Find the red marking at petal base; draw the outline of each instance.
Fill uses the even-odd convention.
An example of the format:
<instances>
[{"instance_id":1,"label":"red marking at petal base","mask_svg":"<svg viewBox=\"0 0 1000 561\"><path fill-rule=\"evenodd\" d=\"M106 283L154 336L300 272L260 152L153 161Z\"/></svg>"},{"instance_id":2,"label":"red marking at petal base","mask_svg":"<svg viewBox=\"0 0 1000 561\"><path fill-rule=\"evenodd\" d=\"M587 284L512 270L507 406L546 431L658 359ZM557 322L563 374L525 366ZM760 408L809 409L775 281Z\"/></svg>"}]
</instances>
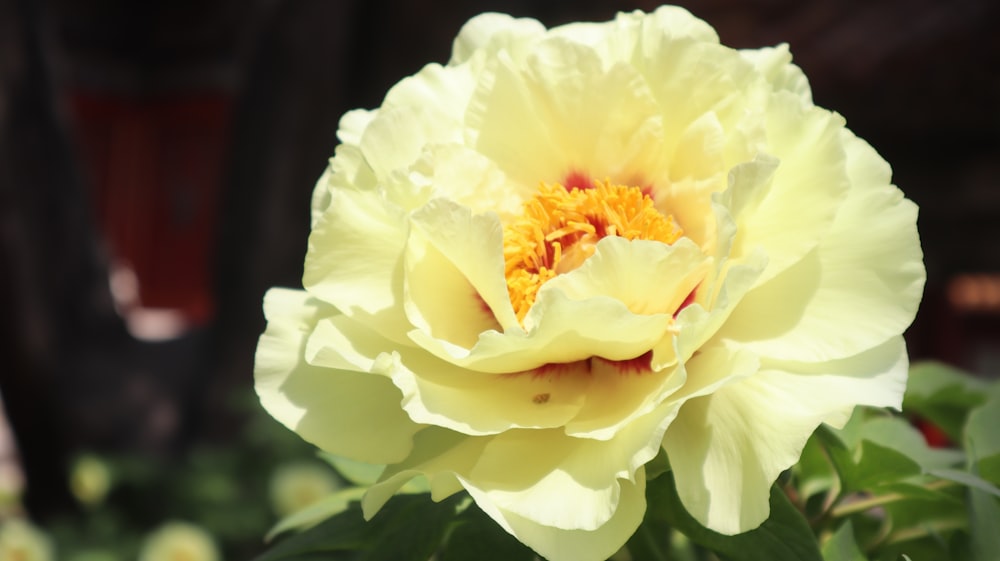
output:
<instances>
[{"instance_id":1,"label":"red marking at petal base","mask_svg":"<svg viewBox=\"0 0 1000 561\"><path fill-rule=\"evenodd\" d=\"M568 374L576 374L583 373L589 375L591 370L590 360L567 363L550 363L544 364L531 371L531 375L535 378L546 377L559 377Z\"/></svg>"},{"instance_id":2,"label":"red marking at petal base","mask_svg":"<svg viewBox=\"0 0 1000 561\"><path fill-rule=\"evenodd\" d=\"M652 371L651 366L652 351L651 350L639 356L631 359L616 361L606 361L618 370L619 374L625 375L632 374L644 374Z\"/></svg>"},{"instance_id":3,"label":"red marking at petal base","mask_svg":"<svg viewBox=\"0 0 1000 561\"><path fill-rule=\"evenodd\" d=\"M594 188L593 179L584 173L577 171L570 171L564 179L563 185L567 190L578 189L582 190Z\"/></svg>"},{"instance_id":4,"label":"red marking at petal base","mask_svg":"<svg viewBox=\"0 0 1000 561\"><path fill-rule=\"evenodd\" d=\"M688 295L674 313L673 315L675 319L679 313L685 308L691 304L692 304L695 298L697 289L697 285Z\"/></svg>"},{"instance_id":5,"label":"red marking at petal base","mask_svg":"<svg viewBox=\"0 0 1000 561\"><path fill-rule=\"evenodd\" d=\"M491 315L495 317L495 315L492 310L492 309L489 305L478 292L474 292L474 296L480 306L480 310Z\"/></svg>"}]
</instances>

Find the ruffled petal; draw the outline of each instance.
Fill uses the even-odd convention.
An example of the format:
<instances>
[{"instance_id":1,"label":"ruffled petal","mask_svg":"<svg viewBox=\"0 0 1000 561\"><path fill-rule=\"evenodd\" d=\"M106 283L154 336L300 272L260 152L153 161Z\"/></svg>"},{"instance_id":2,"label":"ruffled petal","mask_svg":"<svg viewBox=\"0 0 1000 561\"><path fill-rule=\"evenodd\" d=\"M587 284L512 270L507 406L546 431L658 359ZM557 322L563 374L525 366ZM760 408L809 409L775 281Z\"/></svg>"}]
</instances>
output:
<instances>
[{"instance_id":1,"label":"ruffled petal","mask_svg":"<svg viewBox=\"0 0 1000 561\"><path fill-rule=\"evenodd\" d=\"M267 293L264 304L268 325L258 344L255 369L256 390L263 406L271 415L306 439L323 449L371 463L387 463L401 460L410 453L412 436L420 429L400 408L401 395L388 378L381 376L313 366L305 361L305 351L308 335L321 318L335 317L337 311L301 291L273 289ZM331 430L331 427L351 427L351 430Z\"/></svg>"},{"instance_id":2,"label":"ruffled petal","mask_svg":"<svg viewBox=\"0 0 1000 561\"><path fill-rule=\"evenodd\" d=\"M664 442L676 479L679 496L690 514L706 527L724 534L740 533L758 527L769 515L769 489L779 474L797 460L806 441L819 424L827 420L842 424L856 404L899 404L906 375L905 353L900 340L896 340L855 357L812 367L808 372L781 371L771 364L753 375L722 385L706 396L687 401L667 432Z\"/></svg>"},{"instance_id":3,"label":"ruffled petal","mask_svg":"<svg viewBox=\"0 0 1000 561\"><path fill-rule=\"evenodd\" d=\"M412 215L412 230L407 248L405 271L406 310L411 321L423 334L467 349L475 345L481 333L490 330L521 330L511 304L504 275L503 234L501 225L495 214L473 215L469 209L444 199L435 199Z\"/></svg>"},{"instance_id":4,"label":"ruffled petal","mask_svg":"<svg viewBox=\"0 0 1000 561\"><path fill-rule=\"evenodd\" d=\"M335 306L346 315L368 326L394 341L405 342L407 331L411 328L402 307L402 260L407 234L405 214L398 207L387 205L377 192L338 190L331 194L333 198L328 210L319 218L311 233L304 268L303 285L314 296Z\"/></svg>"},{"instance_id":5,"label":"ruffled petal","mask_svg":"<svg viewBox=\"0 0 1000 561\"><path fill-rule=\"evenodd\" d=\"M626 64L616 64L605 70L597 53L586 46L553 36L537 44L523 67L502 56L492 60L470 102L466 122L470 128L470 144L494 162L514 181L533 186L540 182L563 183L569 173L578 172L598 180L609 178L617 182L648 180L659 174L661 160L659 115L653 99L638 73ZM520 115L513 121L508 115Z\"/></svg>"},{"instance_id":6,"label":"ruffled petal","mask_svg":"<svg viewBox=\"0 0 1000 561\"><path fill-rule=\"evenodd\" d=\"M817 249L770 281L747 294L720 332L720 336L739 341L763 356L787 360L818 362L851 356L877 345L902 332L913 321L926 279L916 227L917 207L889 184L887 167L870 146L848 133L844 133L852 187L831 228Z\"/></svg>"},{"instance_id":7,"label":"ruffled petal","mask_svg":"<svg viewBox=\"0 0 1000 561\"><path fill-rule=\"evenodd\" d=\"M460 124L472 91L475 86L475 77L467 66L442 66L438 64L428 64L417 73L402 80L391 88L386 95L381 109L403 107L420 110L439 123L438 130L451 132L442 137L438 131L433 138L439 139L443 138L460 139Z\"/></svg>"},{"instance_id":8,"label":"ruffled petal","mask_svg":"<svg viewBox=\"0 0 1000 561\"><path fill-rule=\"evenodd\" d=\"M850 185L845 165L846 157L841 137L844 121L839 115L805 104L788 92L775 92L767 111L768 153L781 160L771 176L767 171L768 160L762 159L739 166L730 174L730 209L738 228L732 252L737 255L744 254L752 248L763 247L770 262L757 283L765 282L799 261L815 248L828 233L846 196Z\"/></svg>"},{"instance_id":9,"label":"ruffled petal","mask_svg":"<svg viewBox=\"0 0 1000 561\"><path fill-rule=\"evenodd\" d=\"M507 14L495 13L483 13L469 20L461 29L453 44L449 66L459 65L468 62L477 54L481 56L494 55L501 51L524 51L526 46L531 44L531 38L542 36L546 31L545 27L536 20L528 18L514 18Z\"/></svg>"},{"instance_id":10,"label":"ruffled petal","mask_svg":"<svg viewBox=\"0 0 1000 561\"><path fill-rule=\"evenodd\" d=\"M709 260L693 242L683 238L671 245L645 240L630 240L610 235L597 244L595 253L576 269L552 279L546 285L549 290L560 290L568 297L581 300L603 296L618 299L634 314L675 314L707 274L710 267Z\"/></svg>"},{"instance_id":11,"label":"ruffled petal","mask_svg":"<svg viewBox=\"0 0 1000 561\"><path fill-rule=\"evenodd\" d=\"M470 371L438 359L421 350L398 346L342 316L319 321L305 345L305 360L314 366L374 373L389 377L403 395L397 402L414 423L440 426L468 435L489 435L516 428L549 428L563 426L578 413L594 379L586 363L547 366L536 371L504 374L489 374Z\"/></svg>"},{"instance_id":12,"label":"ruffled petal","mask_svg":"<svg viewBox=\"0 0 1000 561\"><path fill-rule=\"evenodd\" d=\"M362 136L364 131L377 114L377 110L370 110L357 109L346 112L340 119L337 132L337 138L343 143L349 145L358 145Z\"/></svg>"},{"instance_id":13,"label":"ruffled petal","mask_svg":"<svg viewBox=\"0 0 1000 561\"><path fill-rule=\"evenodd\" d=\"M617 510L605 524L594 530L567 530L538 523L532 519L498 508L485 501L477 502L485 512L511 534L549 561L601 561L608 558L621 548L635 532L642 520L646 508L644 471L640 470L633 482L621 481ZM480 494L470 490L474 500Z\"/></svg>"},{"instance_id":14,"label":"ruffled petal","mask_svg":"<svg viewBox=\"0 0 1000 561\"><path fill-rule=\"evenodd\" d=\"M424 153L410 170L407 179L430 187L436 196L447 198L478 213L495 212L503 219L519 215L523 208L523 202L536 193L537 185L527 186L509 180L496 164L475 150L461 144L435 144L427 147Z\"/></svg>"},{"instance_id":15,"label":"ruffled petal","mask_svg":"<svg viewBox=\"0 0 1000 561\"><path fill-rule=\"evenodd\" d=\"M377 482L370 486L361 501L364 518L371 519L400 488L415 477L424 476L430 485L432 500L439 501L463 489L457 475L470 472L486 446L495 436L473 437L431 425L415 435L410 455L400 462L387 466Z\"/></svg>"},{"instance_id":16,"label":"ruffled petal","mask_svg":"<svg viewBox=\"0 0 1000 561\"><path fill-rule=\"evenodd\" d=\"M496 436L484 447L482 455L471 472L463 478L463 483L485 511L491 506L508 513L513 513L542 525L569 530L595 530L607 523L619 507L621 483L643 477L641 466L654 457L659 449L664 430L677 413L677 406L665 405L638 419L612 439L604 441L568 437L560 430L536 431L512 431ZM511 457L520 457L525 461L511 462Z\"/></svg>"},{"instance_id":17,"label":"ruffled petal","mask_svg":"<svg viewBox=\"0 0 1000 561\"><path fill-rule=\"evenodd\" d=\"M403 394L402 406L413 421L445 427L464 434L479 435L495 434L518 428L549 428L563 426L578 413L593 382L587 367L581 364L559 365L534 371L506 374L492 374L473 372L423 354L405 354L390 368L390 376Z\"/></svg>"},{"instance_id":18,"label":"ruffled petal","mask_svg":"<svg viewBox=\"0 0 1000 561\"><path fill-rule=\"evenodd\" d=\"M770 83L775 91L788 91L797 95L808 104L812 103L811 89L805 75L799 67L791 63L792 57L788 45L783 43L774 47L768 47L756 49L746 49L738 51L741 56L752 63L756 68Z\"/></svg>"},{"instance_id":19,"label":"ruffled petal","mask_svg":"<svg viewBox=\"0 0 1000 561\"><path fill-rule=\"evenodd\" d=\"M411 331L409 335L412 341L441 359L472 370L497 373L506 373L532 370L546 364L571 363L597 356L610 360L628 360L642 355L663 339L673 320L669 314L635 315L619 300L600 296L582 301L571 299L559 290L543 286L535 303L525 318L523 331L504 333L493 331L483 332L474 346L470 349L435 338L420 330Z\"/></svg>"}]
</instances>

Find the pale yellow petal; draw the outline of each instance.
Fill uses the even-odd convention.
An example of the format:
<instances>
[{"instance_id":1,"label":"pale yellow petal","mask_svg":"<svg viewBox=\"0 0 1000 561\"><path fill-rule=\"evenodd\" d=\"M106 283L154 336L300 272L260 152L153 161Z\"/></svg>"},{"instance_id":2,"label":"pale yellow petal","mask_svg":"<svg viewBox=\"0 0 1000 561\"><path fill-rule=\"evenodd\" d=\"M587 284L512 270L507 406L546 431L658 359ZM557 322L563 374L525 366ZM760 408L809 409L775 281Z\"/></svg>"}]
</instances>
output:
<instances>
[{"instance_id":1,"label":"pale yellow petal","mask_svg":"<svg viewBox=\"0 0 1000 561\"><path fill-rule=\"evenodd\" d=\"M365 519L371 519L402 486L415 477L424 476L429 482L433 499L439 501L463 489L457 475L470 472L481 454L483 449L494 437L473 437L438 427L431 426L420 431L413 437L413 446L410 455L398 463L387 466L375 484L371 485L361 501Z\"/></svg>"},{"instance_id":2,"label":"pale yellow petal","mask_svg":"<svg viewBox=\"0 0 1000 561\"><path fill-rule=\"evenodd\" d=\"M642 355L663 339L672 321L669 314L635 315L617 299L598 297L580 301L569 298L559 290L549 290L543 285L537 300L524 321L525 331L506 333L487 331L480 334L478 342L470 349L435 338L419 330L411 331L409 335L412 341L442 359L467 368L484 372L505 373L530 370L546 364L570 363L596 356L612 360L627 360Z\"/></svg>"},{"instance_id":3,"label":"pale yellow petal","mask_svg":"<svg viewBox=\"0 0 1000 561\"><path fill-rule=\"evenodd\" d=\"M516 49L530 42L532 38L545 34L545 27L536 20L528 18L514 18L506 14L494 13L483 13L469 20L461 29L453 44L450 65L457 65L468 62L477 53L493 55L502 50Z\"/></svg>"},{"instance_id":4,"label":"pale yellow petal","mask_svg":"<svg viewBox=\"0 0 1000 561\"><path fill-rule=\"evenodd\" d=\"M651 95L637 72L627 65L617 64L605 70L597 53L585 46L560 38L551 38L537 44L523 68L504 56L492 61L471 100L467 120L471 134L470 142L479 151L491 159L514 181L533 186L540 182L563 183L571 172L578 172L598 180L609 179L636 185L651 180L659 169L657 162L661 159L659 115ZM509 115L519 115L519 119L510 119Z\"/></svg>"},{"instance_id":5,"label":"pale yellow petal","mask_svg":"<svg viewBox=\"0 0 1000 561\"><path fill-rule=\"evenodd\" d=\"M768 177L742 166L730 175L730 191L733 195L733 216L739 229L732 252L739 255L759 246L766 251L770 263L757 282L764 283L799 261L817 246L830 229L850 186L846 168L846 157L840 134L844 123L840 116L818 108L806 105L789 92L775 92L767 111L768 152L780 161L772 176ZM762 190L756 187L762 180L768 187Z\"/></svg>"},{"instance_id":6,"label":"pale yellow petal","mask_svg":"<svg viewBox=\"0 0 1000 561\"><path fill-rule=\"evenodd\" d=\"M768 81L776 91L784 90L797 94L803 101L812 104L811 90L807 78L799 67L791 63L792 57L787 44L783 43L774 47L740 50L739 54L754 64L757 69Z\"/></svg>"},{"instance_id":7,"label":"pale yellow petal","mask_svg":"<svg viewBox=\"0 0 1000 561\"><path fill-rule=\"evenodd\" d=\"M409 454L412 436L419 428L400 408L401 393L383 376L312 366L305 361L305 350L309 334L319 320L335 315L337 311L300 291L272 289L265 298L265 314L269 324L258 344L255 362L256 390L265 409L275 418L324 450L372 463L383 463L401 460Z\"/></svg>"},{"instance_id":8,"label":"pale yellow petal","mask_svg":"<svg viewBox=\"0 0 1000 561\"><path fill-rule=\"evenodd\" d=\"M418 159L428 142L440 142L453 139L457 132L453 127L436 127L438 114L427 108L397 107L380 110L375 118L369 123L362 136L359 146L367 163L378 178L388 178L393 172L404 171Z\"/></svg>"},{"instance_id":9,"label":"pale yellow petal","mask_svg":"<svg viewBox=\"0 0 1000 561\"><path fill-rule=\"evenodd\" d=\"M754 90L754 81L757 76L751 64L734 54L732 50L715 43L702 41L685 35L653 34L640 42L638 55L632 62L640 73L656 101L663 120L664 149L667 154L675 154L686 130L705 114L712 112L727 132L746 117L750 111L757 111L763 97L761 92Z\"/></svg>"},{"instance_id":10,"label":"pale yellow petal","mask_svg":"<svg viewBox=\"0 0 1000 561\"><path fill-rule=\"evenodd\" d=\"M805 442L822 421L842 423L856 403L899 404L905 378L906 364L900 341L895 342L849 359L814 367L808 372L779 371L770 367L717 388L710 394L686 402L667 432L664 442L677 483L678 493L687 510L701 523L711 529L724 534L740 533L758 527L769 515L769 489L779 474L797 461Z\"/></svg>"},{"instance_id":11,"label":"pale yellow petal","mask_svg":"<svg viewBox=\"0 0 1000 561\"><path fill-rule=\"evenodd\" d=\"M417 109L438 124L432 138L439 140L443 138L460 139L460 124L472 91L475 86L475 78L468 67L460 66L442 66L438 64L428 64L417 73L402 80L393 86L386 95L380 111L384 111L388 108L400 108ZM441 134L447 130L449 134Z\"/></svg>"},{"instance_id":12,"label":"pale yellow petal","mask_svg":"<svg viewBox=\"0 0 1000 561\"><path fill-rule=\"evenodd\" d=\"M469 435L483 435L499 433L517 428L548 428L564 426L580 409L594 381L583 364L557 365L540 370L506 374L492 374L470 371L418 352L402 354L389 370L390 377L403 394L402 406L413 421L440 426Z\"/></svg>"},{"instance_id":13,"label":"pale yellow petal","mask_svg":"<svg viewBox=\"0 0 1000 561\"><path fill-rule=\"evenodd\" d=\"M612 439L604 441L569 437L561 430L528 430L510 431L496 436L483 449L482 455L471 472L462 478L464 485L484 509L489 505L543 525L569 530L596 530L608 522L618 508L622 483L642 477L641 467L656 455L660 447L664 431L677 412L677 405L664 405L639 418ZM511 462L512 457L520 457L523 461Z\"/></svg>"},{"instance_id":14,"label":"pale yellow petal","mask_svg":"<svg viewBox=\"0 0 1000 561\"><path fill-rule=\"evenodd\" d=\"M695 301L679 312L676 317L675 330L677 334L676 341L664 340L653 347L654 354L661 353L668 357L676 343L678 359L685 362L708 341L713 338L727 321L736 306L751 288L767 265L767 258L762 251L756 251L745 257L737 259L727 259L718 264L715 274L709 275L702 287L697 290Z\"/></svg>"},{"instance_id":15,"label":"pale yellow petal","mask_svg":"<svg viewBox=\"0 0 1000 561\"><path fill-rule=\"evenodd\" d=\"M550 290L559 290L569 297L579 301L604 295L622 302L633 314L675 314L709 272L710 266L709 260L693 242L683 237L672 245L646 240L630 240L610 235L597 244L595 253L577 269L554 278L546 283Z\"/></svg>"},{"instance_id":16,"label":"pale yellow petal","mask_svg":"<svg viewBox=\"0 0 1000 561\"><path fill-rule=\"evenodd\" d=\"M407 235L406 218L401 209L387 204L376 192L337 190L332 195L333 201L312 230L304 267L303 285L314 296L335 306L346 315L369 326L384 336L397 341L406 341L405 333L411 328L402 308L402 257Z\"/></svg>"},{"instance_id":17,"label":"pale yellow petal","mask_svg":"<svg viewBox=\"0 0 1000 561\"><path fill-rule=\"evenodd\" d=\"M502 226L495 214L473 215L469 209L444 199L435 199L412 215L412 230L407 247L404 283L407 313L412 323L426 335L466 348L474 346L480 334L486 331L508 330L521 331L509 298L504 273L503 240Z\"/></svg>"},{"instance_id":18,"label":"pale yellow petal","mask_svg":"<svg viewBox=\"0 0 1000 561\"><path fill-rule=\"evenodd\" d=\"M342 143L350 145L358 145L363 134L369 123L375 118L378 110L374 111L359 109L355 109L345 113L340 119L337 132L337 137Z\"/></svg>"},{"instance_id":19,"label":"pale yellow petal","mask_svg":"<svg viewBox=\"0 0 1000 561\"><path fill-rule=\"evenodd\" d=\"M608 558L621 548L635 532L641 522L646 509L644 472L640 470L634 483L622 480L617 509L612 517L604 524L595 530L567 530L541 524L529 518L480 502L481 508L511 534L550 561L601 561ZM477 493L472 491L472 495L476 499Z\"/></svg>"},{"instance_id":20,"label":"pale yellow petal","mask_svg":"<svg viewBox=\"0 0 1000 561\"><path fill-rule=\"evenodd\" d=\"M436 144L427 147L420 159L412 167L407 177L412 181L424 183L432 188L435 195L446 198L471 209L476 213L495 212L502 218L514 217L522 212L523 202L537 192L537 183L529 187L509 180L495 163L470 147L459 144Z\"/></svg>"},{"instance_id":21,"label":"pale yellow petal","mask_svg":"<svg viewBox=\"0 0 1000 561\"><path fill-rule=\"evenodd\" d=\"M743 348L718 345L710 345L702 349L684 364L684 377L683 384L669 396L668 401L682 403L690 399L711 394L726 385L755 374L759 371L761 363L757 356Z\"/></svg>"},{"instance_id":22,"label":"pale yellow petal","mask_svg":"<svg viewBox=\"0 0 1000 561\"><path fill-rule=\"evenodd\" d=\"M651 412L680 387L684 384L686 377L683 365L676 364L656 370L650 369L650 361L644 356L638 361L613 362L595 358L591 362L591 391L587 392L585 401L577 414L565 426L566 434L579 438L606 440L614 438L638 418Z\"/></svg>"},{"instance_id":23,"label":"pale yellow petal","mask_svg":"<svg viewBox=\"0 0 1000 561\"><path fill-rule=\"evenodd\" d=\"M720 336L739 341L763 356L796 361L823 361L855 355L903 332L914 318L923 289L925 275L916 225L917 207L888 182L885 164L866 143L845 132L852 187L831 228L816 250L775 278L747 294L720 332Z\"/></svg>"}]
</instances>

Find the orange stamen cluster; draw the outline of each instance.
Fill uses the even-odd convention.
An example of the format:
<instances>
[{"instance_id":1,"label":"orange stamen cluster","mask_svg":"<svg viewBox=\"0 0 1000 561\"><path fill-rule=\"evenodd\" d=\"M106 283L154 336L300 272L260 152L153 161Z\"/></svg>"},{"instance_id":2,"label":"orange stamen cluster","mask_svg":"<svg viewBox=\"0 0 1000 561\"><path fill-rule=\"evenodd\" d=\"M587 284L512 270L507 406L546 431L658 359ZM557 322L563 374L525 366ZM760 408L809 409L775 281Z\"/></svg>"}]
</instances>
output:
<instances>
[{"instance_id":1,"label":"orange stamen cluster","mask_svg":"<svg viewBox=\"0 0 1000 561\"><path fill-rule=\"evenodd\" d=\"M505 272L509 295L518 318L522 321L533 303L541 286L556 275L573 270L594 253L597 242L606 236L617 236L632 240L651 240L672 244L684 234L671 216L660 213L655 207L652 199L639 188L612 184L606 180L589 189L567 188L561 185L542 185L534 197L525 202L523 214L504 228Z\"/></svg>"}]
</instances>

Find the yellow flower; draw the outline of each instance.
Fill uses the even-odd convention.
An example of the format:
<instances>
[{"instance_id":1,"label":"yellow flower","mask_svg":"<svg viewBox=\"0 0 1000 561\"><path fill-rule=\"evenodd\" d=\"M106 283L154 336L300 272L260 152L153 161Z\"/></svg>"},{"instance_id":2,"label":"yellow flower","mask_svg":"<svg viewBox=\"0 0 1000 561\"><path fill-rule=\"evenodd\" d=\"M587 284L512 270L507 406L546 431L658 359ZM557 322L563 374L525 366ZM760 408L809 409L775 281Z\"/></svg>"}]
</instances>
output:
<instances>
[{"instance_id":1,"label":"yellow flower","mask_svg":"<svg viewBox=\"0 0 1000 561\"><path fill-rule=\"evenodd\" d=\"M74 462L70 475L70 488L73 494L80 502L89 507L96 506L103 502L112 486L112 474L106 463L97 456L87 454L80 457Z\"/></svg>"},{"instance_id":2,"label":"yellow flower","mask_svg":"<svg viewBox=\"0 0 1000 561\"><path fill-rule=\"evenodd\" d=\"M340 485L329 467L315 462L297 462L279 466L272 476L270 484L270 494L272 503L277 514L282 517L288 516L305 508L324 498L339 489Z\"/></svg>"},{"instance_id":3,"label":"yellow flower","mask_svg":"<svg viewBox=\"0 0 1000 561\"><path fill-rule=\"evenodd\" d=\"M311 442L335 454L388 466L362 503L372 517L400 486L417 475L427 476L435 500L464 489L499 525L551 561L605 559L631 536L645 512L645 463L665 448L683 504L698 521L731 535L757 527L768 515L769 486L796 458L819 423L842 424L856 405L900 407L908 362L901 334L915 316L925 277L915 224L917 209L890 182L890 168L869 145L846 129L843 117L813 105L807 81L784 46L742 52L720 45L713 28L678 7L664 7L650 14L628 12L607 23L572 24L547 30L536 21L486 13L465 24L447 66L432 64L393 87L378 110L349 112L341 120L337 152L315 190L303 291L272 289L264 303L268 326L257 347L256 388L267 411Z\"/></svg>"},{"instance_id":4,"label":"yellow flower","mask_svg":"<svg viewBox=\"0 0 1000 561\"><path fill-rule=\"evenodd\" d=\"M52 561L55 557L54 549L50 538L43 532L25 520L15 518L0 522L0 560L21 561Z\"/></svg>"},{"instance_id":5,"label":"yellow flower","mask_svg":"<svg viewBox=\"0 0 1000 561\"><path fill-rule=\"evenodd\" d=\"M139 555L139 561L219 561L221 557L216 544L211 535L198 525L176 521L165 523L146 538Z\"/></svg>"}]
</instances>

